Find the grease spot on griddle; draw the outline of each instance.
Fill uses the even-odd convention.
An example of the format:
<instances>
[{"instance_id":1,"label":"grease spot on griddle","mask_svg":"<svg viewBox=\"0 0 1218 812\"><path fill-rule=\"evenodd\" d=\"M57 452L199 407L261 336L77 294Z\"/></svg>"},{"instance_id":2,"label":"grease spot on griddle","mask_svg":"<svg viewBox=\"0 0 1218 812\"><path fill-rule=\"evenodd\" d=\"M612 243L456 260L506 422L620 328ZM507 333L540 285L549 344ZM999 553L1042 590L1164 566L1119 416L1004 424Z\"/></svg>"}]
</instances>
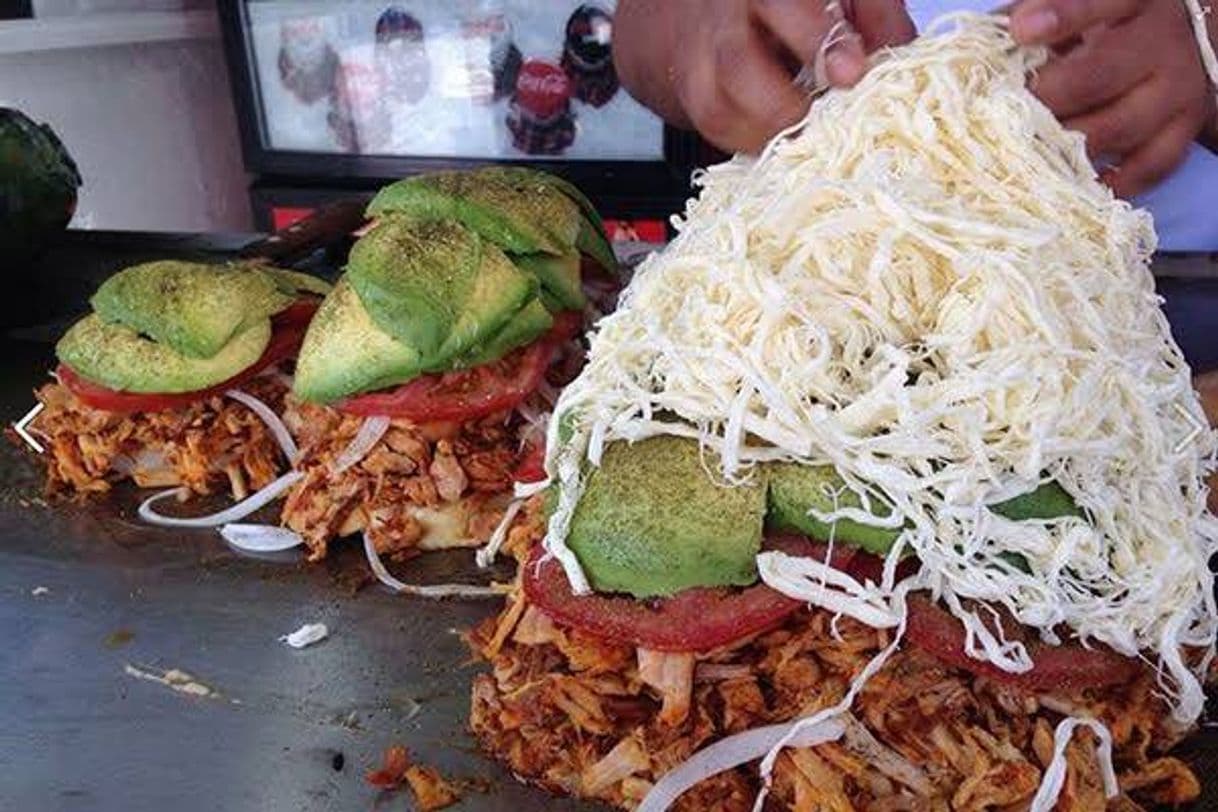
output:
<instances>
[{"instance_id":1,"label":"grease spot on griddle","mask_svg":"<svg viewBox=\"0 0 1218 812\"><path fill-rule=\"evenodd\" d=\"M113 631L104 638L103 643L104 646L111 649L120 648L132 642L135 638L135 632L127 628L120 628Z\"/></svg>"}]
</instances>

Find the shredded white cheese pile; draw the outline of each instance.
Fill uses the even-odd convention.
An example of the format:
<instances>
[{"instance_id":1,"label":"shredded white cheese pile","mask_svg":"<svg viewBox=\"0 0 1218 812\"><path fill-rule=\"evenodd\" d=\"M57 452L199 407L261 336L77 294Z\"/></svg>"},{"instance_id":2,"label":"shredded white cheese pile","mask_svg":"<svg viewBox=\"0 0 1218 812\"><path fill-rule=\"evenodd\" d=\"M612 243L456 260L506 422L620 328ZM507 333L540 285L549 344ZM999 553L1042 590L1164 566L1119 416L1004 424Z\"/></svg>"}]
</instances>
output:
<instances>
[{"instance_id":1,"label":"shredded white cheese pile","mask_svg":"<svg viewBox=\"0 0 1218 812\"><path fill-rule=\"evenodd\" d=\"M1046 59L1045 51L1016 48L1001 17L962 13L941 20L927 36L880 59L856 89L827 93L800 125L776 138L759 158L737 157L700 174L701 197L690 202L674 243L642 264L616 312L599 323L585 371L562 395L549 430L547 471L562 491L545 540L579 593L589 586L564 540L587 468L598 464L606 444L664 434L695 437L721 454L723 482L747 481L756 462L778 459L834 465L854 492L903 531L882 584L857 585L834 595L838 611L892 606L896 559L912 549L924 563L917 586L934 590L971 631L970 653L1014 672L1032 667L1025 648L991 633L961 599L998 603L1051 640L1063 623L1083 640L1100 641L1127 655L1154 651L1178 718L1193 722L1204 702L1198 673L1181 658L1181 645L1214 649L1216 614L1208 558L1218 547L1218 522L1205 510L1205 481L1218 446L1191 385L1190 372L1169 331L1148 267L1156 241L1150 216L1117 199L1097 180L1080 135L1068 133L1025 88L1026 76ZM1089 517L1012 523L986 509L1049 480L1060 482ZM834 516L881 523L865 511L840 510Z\"/></svg>"}]
</instances>

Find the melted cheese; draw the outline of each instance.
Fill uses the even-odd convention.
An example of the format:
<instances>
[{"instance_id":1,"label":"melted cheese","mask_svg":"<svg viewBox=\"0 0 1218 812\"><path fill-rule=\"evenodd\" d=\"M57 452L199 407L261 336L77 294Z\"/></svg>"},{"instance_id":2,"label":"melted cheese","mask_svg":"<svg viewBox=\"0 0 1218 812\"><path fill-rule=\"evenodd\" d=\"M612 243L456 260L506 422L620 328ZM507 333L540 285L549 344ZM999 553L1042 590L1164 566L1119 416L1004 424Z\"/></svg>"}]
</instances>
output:
<instances>
[{"instance_id":1,"label":"melted cheese","mask_svg":"<svg viewBox=\"0 0 1218 812\"><path fill-rule=\"evenodd\" d=\"M1030 667L1026 650L991 635L963 599L1000 604L1051 641L1056 627L1131 655L1152 650L1179 718L1195 721L1203 703L1200 681L1181 656L1181 646L1213 647L1217 622L1208 559L1218 547L1218 522L1206 511L1204 479L1218 449L1160 306L1148 264L1156 242L1150 215L1114 198L1089 164L1081 135L1068 132L1025 88L1026 77L1046 60L1045 51L1015 47L1001 17L953 14L915 43L881 56L857 88L825 94L802 123L775 138L758 158L740 156L700 173L701 195L689 203L674 243L642 264L616 312L599 322L583 374L562 394L548 432L547 472L561 491L545 540L580 594L590 587L564 540L588 467L598 464L606 444L664 434L695 437L718 452L723 466L712 473L726 483L745 482L758 462L777 459L836 466L852 492L905 525L882 585L795 583L829 574L768 559L763 567L806 600L829 594L836 609L888 620L896 609L895 560L910 549L924 562L916 587L935 590L970 630L970 653L1014 672ZM1063 485L1090 517L1013 523L985 509L1051 479Z\"/></svg>"}]
</instances>

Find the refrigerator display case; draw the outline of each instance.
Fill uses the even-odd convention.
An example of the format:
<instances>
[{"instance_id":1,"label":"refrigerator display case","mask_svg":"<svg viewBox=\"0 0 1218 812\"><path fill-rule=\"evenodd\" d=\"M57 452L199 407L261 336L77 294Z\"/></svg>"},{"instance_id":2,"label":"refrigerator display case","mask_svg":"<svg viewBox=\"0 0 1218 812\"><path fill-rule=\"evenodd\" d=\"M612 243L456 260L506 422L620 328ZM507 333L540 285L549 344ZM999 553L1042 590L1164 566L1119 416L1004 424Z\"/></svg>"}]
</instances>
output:
<instances>
[{"instance_id":1,"label":"refrigerator display case","mask_svg":"<svg viewBox=\"0 0 1218 812\"><path fill-rule=\"evenodd\" d=\"M253 199L267 226L267 212L302 211L336 191L365 188L415 172L507 161L539 166L579 184L609 218L659 218L679 208L689 192L688 177L701 152L697 137L671 129L619 86L612 59L614 2L581 3L570 0L346 0L237 0L220 5L247 169L258 176Z\"/></svg>"}]
</instances>

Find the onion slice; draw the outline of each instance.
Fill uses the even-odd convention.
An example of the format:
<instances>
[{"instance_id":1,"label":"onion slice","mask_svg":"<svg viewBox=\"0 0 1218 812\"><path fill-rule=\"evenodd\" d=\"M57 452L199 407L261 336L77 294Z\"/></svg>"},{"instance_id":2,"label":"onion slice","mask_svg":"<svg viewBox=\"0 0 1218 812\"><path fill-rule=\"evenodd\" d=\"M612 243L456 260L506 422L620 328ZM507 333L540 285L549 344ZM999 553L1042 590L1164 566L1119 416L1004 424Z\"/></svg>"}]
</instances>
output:
<instances>
[{"instance_id":1,"label":"onion slice","mask_svg":"<svg viewBox=\"0 0 1218 812\"><path fill-rule=\"evenodd\" d=\"M507 506L503 517L485 546L478 550L475 557L477 565L481 568L488 568L493 562L506 539L511 526L524 504L524 500L516 499Z\"/></svg>"},{"instance_id":2,"label":"onion slice","mask_svg":"<svg viewBox=\"0 0 1218 812\"><path fill-rule=\"evenodd\" d=\"M138 515L145 521L156 526L190 528L211 528L238 521L265 506L284 493L304 475L299 471L291 471L281 476L263 488L241 501L217 513L196 517L175 517L158 514L153 509L153 505L171 496L178 497L189 492L183 487L173 488L156 493L144 500L138 508Z\"/></svg>"},{"instance_id":3,"label":"onion slice","mask_svg":"<svg viewBox=\"0 0 1218 812\"><path fill-rule=\"evenodd\" d=\"M237 401L248 407L252 411L265 423L282 450L289 463L293 463L299 455L299 450L290 432L282 420L266 403L247 393L236 389L231 389L224 392L225 396Z\"/></svg>"},{"instance_id":4,"label":"onion slice","mask_svg":"<svg viewBox=\"0 0 1218 812\"><path fill-rule=\"evenodd\" d=\"M246 552L277 552L292 549L303 544L303 537L288 528L274 525L227 523L220 528L219 533L233 547Z\"/></svg>"},{"instance_id":5,"label":"onion slice","mask_svg":"<svg viewBox=\"0 0 1218 812\"><path fill-rule=\"evenodd\" d=\"M388 572L381 560L369 535L365 532L362 536L365 553L371 569L380 582L396 593L431 598L475 598L502 597L504 593L492 587L458 584L424 585L413 585L400 581Z\"/></svg>"},{"instance_id":6,"label":"onion slice","mask_svg":"<svg viewBox=\"0 0 1218 812\"><path fill-rule=\"evenodd\" d=\"M391 420L386 416L377 416L365 419L359 430L350 443L333 461L330 466L330 475L339 475L362 460L380 440L388 430Z\"/></svg>"},{"instance_id":7,"label":"onion slice","mask_svg":"<svg viewBox=\"0 0 1218 812\"><path fill-rule=\"evenodd\" d=\"M700 751L662 777L652 788L635 812L664 812L686 791L705 779L763 757L782 741L789 733L792 725L788 723L768 726L747 731L726 738ZM832 718L800 730L787 744L796 747L808 747L839 739L845 732L846 724L839 718Z\"/></svg>"},{"instance_id":8,"label":"onion slice","mask_svg":"<svg viewBox=\"0 0 1218 812\"><path fill-rule=\"evenodd\" d=\"M1069 717L1059 722L1054 735L1054 752L1051 762L1044 772L1041 784L1031 804L1029 812L1049 812L1055 807L1065 781L1067 771L1066 750L1077 727L1084 726L1090 728L1099 741L1096 755L1100 765L1106 797L1113 798L1119 794L1120 789L1114 770L1112 758L1112 737L1106 726L1097 720L1085 717Z\"/></svg>"}]
</instances>

